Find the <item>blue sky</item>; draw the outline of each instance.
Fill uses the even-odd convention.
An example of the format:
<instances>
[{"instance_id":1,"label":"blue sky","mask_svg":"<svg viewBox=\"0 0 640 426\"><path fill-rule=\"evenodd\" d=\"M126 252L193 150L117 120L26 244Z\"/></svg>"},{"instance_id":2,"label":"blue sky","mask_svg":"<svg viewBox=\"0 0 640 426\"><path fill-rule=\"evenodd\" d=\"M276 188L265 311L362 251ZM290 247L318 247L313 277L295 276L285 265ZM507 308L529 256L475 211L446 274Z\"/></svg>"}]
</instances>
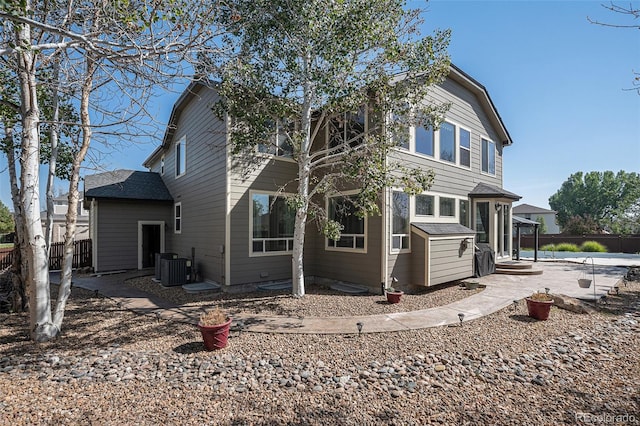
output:
<instances>
[{"instance_id":1,"label":"blue sky","mask_svg":"<svg viewBox=\"0 0 640 426\"><path fill-rule=\"evenodd\" d=\"M452 36L449 52L453 62L487 88L514 141L504 152L504 188L523 196L520 202L548 208L548 199L572 173L606 170L640 172L640 95L632 90L633 72L640 72L640 31L632 29L610 28L588 23L587 16L599 21L630 24L633 20L608 11L600 5L606 1L476 1L434 0L426 5L424 34L436 28L451 28ZM142 163L155 147L154 143L146 143L120 151L113 151L101 165L107 169L127 168L142 169ZM152 109L157 111L157 121L166 124L172 105L179 96L178 92L166 94ZM0 175L0 200L10 207L10 194L6 172ZM424 2L410 2L411 7L425 7ZM631 2L636 8L640 8L640 2ZM630 5L628 1L619 4Z\"/></svg>"},{"instance_id":2,"label":"blue sky","mask_svg":"<svg viewBox=\"0 0 640 426\"><path fill-rule=\"evenodd\" d=\"M630 24L632 20L604 9L601 5L609 1L454 1L436 0L429 3L425 15L425 32L438 28L451 28L452 36L449 51L453 62L486 87L514 141L504 152L503 184L506 189L522 196L520 202L548 208L548 199L572 173L606 170L640 172L640 95L635 91L624 90L633 87L633 72L640 72L640 31L636 29L609 28L589 23L587 16L593 20ZM632 2L636 9L640 7L640 2ZM629 1L617 3L628 7Z\"/></svg>"}]
</instances>

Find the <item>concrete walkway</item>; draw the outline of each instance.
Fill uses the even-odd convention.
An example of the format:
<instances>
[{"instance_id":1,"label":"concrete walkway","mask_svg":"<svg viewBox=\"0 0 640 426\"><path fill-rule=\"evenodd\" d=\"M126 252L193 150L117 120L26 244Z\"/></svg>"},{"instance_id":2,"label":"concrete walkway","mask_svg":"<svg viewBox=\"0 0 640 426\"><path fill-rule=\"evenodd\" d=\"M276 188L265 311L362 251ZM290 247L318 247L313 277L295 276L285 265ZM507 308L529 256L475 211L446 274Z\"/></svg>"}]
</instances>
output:
<instances>
[{"instance_id":1,"label":"concrete walkway","mask_svg":"<svg viewBox=\"0 0 640 426\"><path fill-rule=\"evenodd\" d=\"M234 324L243 324L243 331L274 333L344 334L357 333L357 323L362 323L362 333L369 333L420 329L460 323L458 314L464 314L464 323L495 312L523 299L536 291L544 292L547 287L552 294L561 294L586 300L598 300L618 284L626 271L625 265L612 266L607 264L595 265L593 275L591 264L586 269L581 263L555 262L535 262L534 269L543 269L543 275L504 275L496 274L474 279L487 288L483 291L451 304L423 310L379 315L344 317L294 317L250 315L234 315ZM201 308L183 308L151 294L122 285L125 280L137 276L150 274L148 272L134 271L116 274L87 277L77 277L73 279L74 286L95 291L116 301L120 306L142 314L150 314L163 318L197 325ZM596 282L588 289L579 288L577 280L585 274ZM57 277L52 275L52 282L57 282Z\"/></svg>"}]
</instances>

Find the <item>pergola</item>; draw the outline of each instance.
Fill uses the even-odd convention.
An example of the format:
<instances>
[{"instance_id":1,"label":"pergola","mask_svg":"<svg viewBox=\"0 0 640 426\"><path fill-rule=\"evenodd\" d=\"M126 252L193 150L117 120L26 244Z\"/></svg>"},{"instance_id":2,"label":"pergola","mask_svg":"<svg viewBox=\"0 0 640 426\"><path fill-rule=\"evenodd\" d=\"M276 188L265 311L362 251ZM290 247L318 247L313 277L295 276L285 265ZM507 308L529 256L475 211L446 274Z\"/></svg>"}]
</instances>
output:
<instances>
[{"instance_id":1,"label":"pergola","mask_svg":"<svg viewBox=\"0 0 640 426\"><path fill-rule=\"evenodd\" d=\"M520 260L520 252L521 246L520 237L521 233L520 230L524 227L529 228L534 227L534 262L537 262L538 258L539 236L539 229L540 223L527 219L517 216L512 216L512 223L516 230L517 243L516 246L516 260Z\"/></svg>"}]
</instances>

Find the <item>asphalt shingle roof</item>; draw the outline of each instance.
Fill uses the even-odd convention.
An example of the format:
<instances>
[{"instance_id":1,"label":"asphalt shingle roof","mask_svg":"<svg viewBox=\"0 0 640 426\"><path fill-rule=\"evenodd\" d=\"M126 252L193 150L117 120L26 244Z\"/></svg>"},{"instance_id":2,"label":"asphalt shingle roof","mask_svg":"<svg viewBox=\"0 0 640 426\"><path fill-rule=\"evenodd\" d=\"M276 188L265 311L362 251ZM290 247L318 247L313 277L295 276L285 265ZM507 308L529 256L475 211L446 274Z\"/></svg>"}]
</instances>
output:
<instances>
[{"instance_id":1,"label":"asphalt shingle roof","mask_svg":"<svg viewBox=\"0 0 640 426\"><path fill-rule=\"evenodd\" d=\"M526 204L521 204L513 207L513 213L518 214L525 214L529 213L533 214L552 213L556 213L556 211L551 210L531 205L524 203Z\"/></svg>"},{"instance_id":2,"label":"asphalt shingle roof","mask_svg":"<svg viewBox=\"0 0 640 426\"><path fill-rule=\"evenodd\" d=\"M86 176L84 182L85 201L92 198L105 199L121 199L140 200L173 201L172 197L158 173L142 171L126 170L117 170L115 171Z\"/></svg>"},{"instance_id":3,"label":"asphalt shingle roof","mask_svg":"<svg viewBox=\"0 0 640 426\"><path fill-rule=\"evenodd\" d=\"M470 197L501 197L508 198L514 200L518 200L523 197L498 187L481 182L477 184L477 185L469 194Z\"/></svg>"},{"instance_id":4,"label":"asphalt shingle roof","mask_svg":"<svg viewBox=\"0 0 640 426\"><path fill-rule=\"evenodd\" d=\"M453 235L474 234L477 232L460 224L454 223L411 223L411 225L417 228L430 235Z\"/></svg>"}]
</instances>

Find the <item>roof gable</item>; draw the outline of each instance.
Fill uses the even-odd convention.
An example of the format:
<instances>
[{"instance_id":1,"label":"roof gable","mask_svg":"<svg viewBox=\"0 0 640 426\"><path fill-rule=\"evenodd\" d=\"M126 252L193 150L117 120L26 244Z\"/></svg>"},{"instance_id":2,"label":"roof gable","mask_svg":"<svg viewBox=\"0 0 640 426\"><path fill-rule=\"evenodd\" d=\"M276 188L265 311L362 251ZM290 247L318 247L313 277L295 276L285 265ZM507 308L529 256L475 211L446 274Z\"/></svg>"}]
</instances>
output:
<instances>
[{"instance_id":1,"label":"roof gable","mask_svg":"<svg viewBox=\"0 0 640 426\"><path fill-rule=\"evenodd\" d=\"M477 184L475 188L469 193L469 197L474 198L506 198L511 199L515 201L521 199L521 196L492 185L482 182Z\"/></svg>"}]
</instances>

